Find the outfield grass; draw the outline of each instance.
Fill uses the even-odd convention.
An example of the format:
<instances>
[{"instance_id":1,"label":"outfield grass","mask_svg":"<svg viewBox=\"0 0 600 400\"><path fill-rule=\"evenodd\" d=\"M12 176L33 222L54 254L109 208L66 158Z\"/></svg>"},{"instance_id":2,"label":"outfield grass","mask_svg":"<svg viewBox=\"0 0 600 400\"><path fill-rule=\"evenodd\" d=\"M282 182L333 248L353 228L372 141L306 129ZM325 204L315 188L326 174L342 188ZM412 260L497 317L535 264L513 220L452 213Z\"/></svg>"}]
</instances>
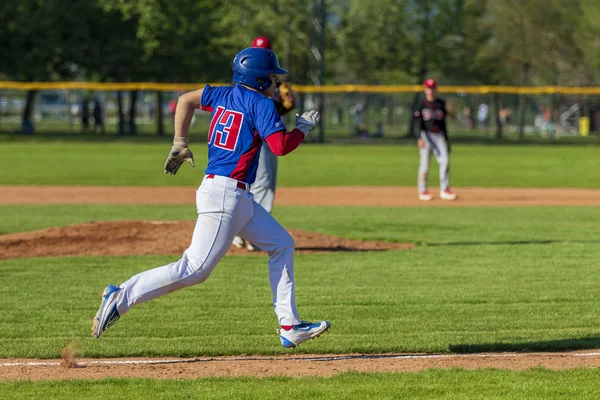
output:
<instances>
[{"instance_id":1,"label":"outfield grass","mask_svg":"<svg viewBox=\"0 0 600 400\"><path fill-rule=\"evenodd\" d=\"M95 185L199 185L206 161L206 144L193 144L197 166L194 170L185 165L175 177L163 175L163 164L169 149L169 143L153 143L117 142L107 143L87 142L5 141L0 144L0 184ZM452 151L452 182L454 186L509 187L567 187L600 188L600 169L596 168L600 151L598 147L540 146L484 146L457 144ZM303 145L293 154L280 159L279 184L283 186L398 185L415 186L418 163L418 152L415 146L339 145ZM437 163L432 161L430 183L437 183Z\"/></svg>"},{"instance_id":2,"label":"outfield grass","mask_svg":"<svg viewBox=\"0 0 600 400\"><path fill-rule=\"evenodd\" d=\"M518 246L501 245L472 247L468 255L460 248L452 247L381 253L298 256L296 270L297 296L301 317L308 319L329 318L334 330L321 339L303 345L294 352L338 353L427 352L468 352L510 350L557 350L600 347L600 333L597 323L597 302L600 280L596 273L600 245L554 244ZM0 262L0 279L7 284L0 289L0 307L4 310L0 327L0 357L57 357L68 340L76 340L80 355L92 357L141 356L187 356L243 354L279 354L284 352L275 333L277 326L272 310L265 257L226 257L207 282L138 306L99 340L90 338L92 318L99 304L101 291L106 283L120 283L137 272L173 261L174 257L98 257L13 260Z\"/></svg>"},{"instance_id":3,"label":"outfield grass","mask_svg":"<svg viewBox=\"0 0 600 400\"><path fill-rule=\"evenodd\" d=\"M600 241L593 207L564 208L398 209L279 207L280 219L288 226L362 238L415 241L425 245L414 250L377 253L345 253L297 256L297 292L301 316L307 319L330 318L334 327L331 333L294 351L335 353L360 352L463 352L497 350L551 350L600 347L600 332L597 327L597 300L600 290L597 262L600 257ZM0 261L0 281L8 283L0 288L0 309L5 310L0 321L0 357L57 357L68 340L76 339L82 356L265 354L277 354L283 351L274 332L277 325L271 309L265 256L227 256L205 284L189 288L140 306L127 315L99 341L88 338L92 318L99 303L98 294L106 283L119 283L140 271L172 261L175 257L157 256L153 257L96 257L28 259ZM12 230L56 225L64 211L79 220L114 218L172 218L186 214L193 219L193 207L64 206L0 206L0 218Z\"/></svg>"},{"instance_id":4,"label":"outfield grass","mask_svg":"<svg viewBox=\"0 0 600 400\"><path fill-rule=\"evenodd\" d=\"M332 378L275 378L261 379L239 378L221 378L189 380L111 379L92 381L30 382L26 381L0 382L0 394L7 400L40 398L67 399L81 398L92 399L124 399L128 400L178 398L225 399L234 398L276 400L284 398L326 399L459 399L463 400L496 399L527 399L531 400L578 399L597 399L600 395L600 369L586 370L552 371L541 369L533 369L519 372L490 370L432 370L416 373L363 374L351 373L339 375Z\"/></svg>"},{"instance_id":5,"label":"outfield grass","mask_svg":"<svg viewBox=\"0 0 600 400\"><path fill-rule=\"evenodd\" d=\"M89 337L92 319L100 301L99 293L108 282L119 283L137 272L175 260L171 256L42 258L0 261L0 357L58 357L66 342L76 340L78 356L186 356L248 354L427 352L531 351L599 348L600 340L597 318L600 277L597 273L600 245L597 207L441 208L276 207L275 215L285 226L354 238L418 243L415 250L378 253L342 253L296 257L297 298L301 317L309 319L329 318L333 329L318 340L285 352L277 340L265 256L227 256L204 285L195 286L136 307L98 341ZM537 369L520 372L489 370L466 371L457 369L391 374L346 374L329 378L209 379L174 381L134 379L58 382L0 382L0 399L59 398L244 398L271 399L294 396L324 399L352 398L549 399L599 399L598 369L559 371ZM33 140L0 141L0 184L198 185L205 160L206 146L194 146L198 167L194 170L184 167L175 178L162 175L162 163L170 145L163 138L139 143L125 141L92 143ZM453 184L457 186L522 187L600 187L597 147L479 146L456 144L453 153ZM418 158L415 148L400 146L307 146L280 161L280 186L357 185L414 185ZM0 234L95 220L146 219L195 220L194 204L188 206L28 205L0 206ZM431 183L437 180L437 164L432 161Z\"/></svg>"},{"instance_id":6,"label":"outfield grass","mask_svg":"<svg viewBox=\"0 0 600 400\"><path fill-rule=\"evenodd\" d=\"M549 242L563 242L600 243L600 234L597 221L598 207L538 207L424 208L419 207L407 208L316 207L279 206L274 209L274 216L286 227L316 231L328 234L359 239L417 243L421 245L447 245L462 246L484 244L541 244ZM185 206L121 205L10 205L0 206L0 234L32 230L92 221L115 220L196 220L195 205Z\"/></svg>"}]
</instances>

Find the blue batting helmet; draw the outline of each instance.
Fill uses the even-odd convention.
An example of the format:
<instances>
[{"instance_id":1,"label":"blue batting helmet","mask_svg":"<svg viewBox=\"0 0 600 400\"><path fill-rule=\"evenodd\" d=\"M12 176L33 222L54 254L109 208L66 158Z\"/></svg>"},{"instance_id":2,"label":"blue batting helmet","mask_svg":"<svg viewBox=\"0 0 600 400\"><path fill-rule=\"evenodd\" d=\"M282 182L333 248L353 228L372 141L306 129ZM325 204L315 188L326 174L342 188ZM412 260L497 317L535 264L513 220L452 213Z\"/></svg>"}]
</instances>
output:
<instances>
[{"instance_id":1,"label":"blue batting helmet","mask_svg":"<svg viewBox=\"0 0 600 400\"><path fill-rule=\"evenodd\" d=\"M233 61L233 81L261 91L265 90L270 87L272 82L268 74L287 74L288 71L280 67L277 57L273 51L263 48L254 48L250 47L240 51L235 57Z\"/></svg>"}]
</instances>

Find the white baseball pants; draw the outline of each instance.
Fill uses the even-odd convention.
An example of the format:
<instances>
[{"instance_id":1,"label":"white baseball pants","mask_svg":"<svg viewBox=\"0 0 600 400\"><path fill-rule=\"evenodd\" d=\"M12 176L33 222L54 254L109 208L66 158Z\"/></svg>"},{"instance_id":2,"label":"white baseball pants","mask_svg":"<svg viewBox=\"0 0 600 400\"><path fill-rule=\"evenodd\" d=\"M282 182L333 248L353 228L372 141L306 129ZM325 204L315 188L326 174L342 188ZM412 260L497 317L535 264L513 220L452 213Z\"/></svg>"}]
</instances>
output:
<instances>
[{"instance_id":1,"label":"white baseball pants","mask_svg":"<svg viewBox=\"0 0 600 400\"><path fill-rule=\"evenodd\" d=\"M275 196L277 174L278 162L278 157L271 150L268 144L266 142L262 144L258 167L255 181L252 186L251 192L253 193L255 201L261 205L266 211L270 213L273 207Z\"/></svg>"},{"instance_id":2,"label":"white baseball pants","mask_svg":"<svg viewBox=\"0 0 600 400\"><path fill-rule=\"evenodd\" d=\"M421 131L420 136L424 143L424 147L419 149L420 153L420 161L418 175L418 188L419 192L424 192L427 188L428 173L430 164L431 153L434 154L439 166L440 190L444 190L450 187L449 178L449 155L447 142L443 133L430 133Z\"/></svg>"},{"instance_id":3,"label":"white baseball pants","mask_svg":"<svg viewBox=\"0 0 600 400\"><path fill-rule=\"evenodd\" d=\"M226 253L235 235L240 235L267 252L269 256L269 278L273 296L274 309L280 325L295 325L301 323L295 303L293 257L294 249L294 241L287 231L262 207L253 200L253 196L249 191L238 188L236 180L220 176L215 176L211 179L205 178L196 193L198 217L190 246L185 251L181 259L173 263L137 274L119 286L123 289L118 295L117 308L121 315L127 312L133 306L173 292L179 289L206 281L217 264Z\"/></svg>"}]
</instances>

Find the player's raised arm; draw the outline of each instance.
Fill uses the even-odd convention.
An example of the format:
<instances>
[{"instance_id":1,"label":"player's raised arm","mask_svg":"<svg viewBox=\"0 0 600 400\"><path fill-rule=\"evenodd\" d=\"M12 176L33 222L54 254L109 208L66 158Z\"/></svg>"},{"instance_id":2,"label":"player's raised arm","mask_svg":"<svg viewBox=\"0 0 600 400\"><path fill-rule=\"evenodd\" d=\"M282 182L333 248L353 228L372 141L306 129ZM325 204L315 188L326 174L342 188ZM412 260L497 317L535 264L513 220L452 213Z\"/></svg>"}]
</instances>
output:
<instances>
[{"instance_id":1,"label":"player's raised arm","mask_svg":"<svg viewBox=\"0 0 600 400\"><path fill-rule=\"evenodd\" d=\"M188 149L189 141L189 129L195 110L200 108L200 100L204 89L202 89L182 94L178 99L174 120L174 135L173 146L165 163L164 172L167 174L175 175L184 161L189 163L193 167L195 167L193 153Z\"/></svg>"},{"instance_id":2,"label":"player's raised arm","mask_svg":"<svg viewBox=\"0 0 600 400\"><path fill-rule=\"evenodd\" d=\"M274 154L278 156L283 156L295 150L310 132L315 128L319 121L320 117L319 111L312 110L296 116L296 128L290 132L280 131L268 136L265 140Z\"/></svg>"}]
</instances>

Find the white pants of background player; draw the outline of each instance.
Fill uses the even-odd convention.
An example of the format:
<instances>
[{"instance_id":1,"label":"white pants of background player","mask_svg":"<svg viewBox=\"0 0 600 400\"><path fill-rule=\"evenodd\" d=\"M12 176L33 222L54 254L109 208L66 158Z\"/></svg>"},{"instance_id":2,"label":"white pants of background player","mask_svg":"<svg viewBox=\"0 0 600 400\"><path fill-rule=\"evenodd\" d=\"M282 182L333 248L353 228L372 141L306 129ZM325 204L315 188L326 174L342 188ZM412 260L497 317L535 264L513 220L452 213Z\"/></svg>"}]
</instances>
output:
<instances>
[{"instance_id":1,"label":"white pants of background player","mask_svg":"<svg viewBox=\"0 0 600 400\"><path fill-rule=\"evenodd\" d=\"M449 180L449 158L448 145L443 132L439 133L429 133L421 130L420 136L424 143L424 147L419 149L420 153L420 162L418 176L418 188L419 192L423 192L427 190L427 183L431 154L434 154L439 166L440 190L442 191L448 189L450 185Z\"/></svg>"},{"instance_id":2,"label":"white pants of background player","mask_svg":"<svg viewBox=\"0 0 600 400\"><path fill-rule=\"evenodd\" d=\"M269 253L269 278L273 296L274 309L280 325L296 325L301 323L297 313L295 301L293 260L294 242L289 234L265 209L254 201L251 192L237 188L237 181L226 177L216 176L212 179L205 178L196 193L198 217L190 246L185 251L181 259L173 263L137 274L119 286L123 289L117 297L117 309L121 315L127 312L133 306L173 292L179 289L206 281L217 264L227 252L235 235L241 235Z\"/></svg>"},{"instance_id":3,"label":"white pants of background player","mask_svg":"<svg viewBox=\"0 0 600 400\"><path fill-rule=\"evenodd\" d=\"M278 157L274 154L266 143L263 143L261 149L258 167L255 181L252 185L251 192L253 193L255 201L261 205L262 205L265 210L270 213L273 207L275 195L278 163ZM252 241L247 238L246 239L253 243Z\"/></svg>"}]
</instances>

